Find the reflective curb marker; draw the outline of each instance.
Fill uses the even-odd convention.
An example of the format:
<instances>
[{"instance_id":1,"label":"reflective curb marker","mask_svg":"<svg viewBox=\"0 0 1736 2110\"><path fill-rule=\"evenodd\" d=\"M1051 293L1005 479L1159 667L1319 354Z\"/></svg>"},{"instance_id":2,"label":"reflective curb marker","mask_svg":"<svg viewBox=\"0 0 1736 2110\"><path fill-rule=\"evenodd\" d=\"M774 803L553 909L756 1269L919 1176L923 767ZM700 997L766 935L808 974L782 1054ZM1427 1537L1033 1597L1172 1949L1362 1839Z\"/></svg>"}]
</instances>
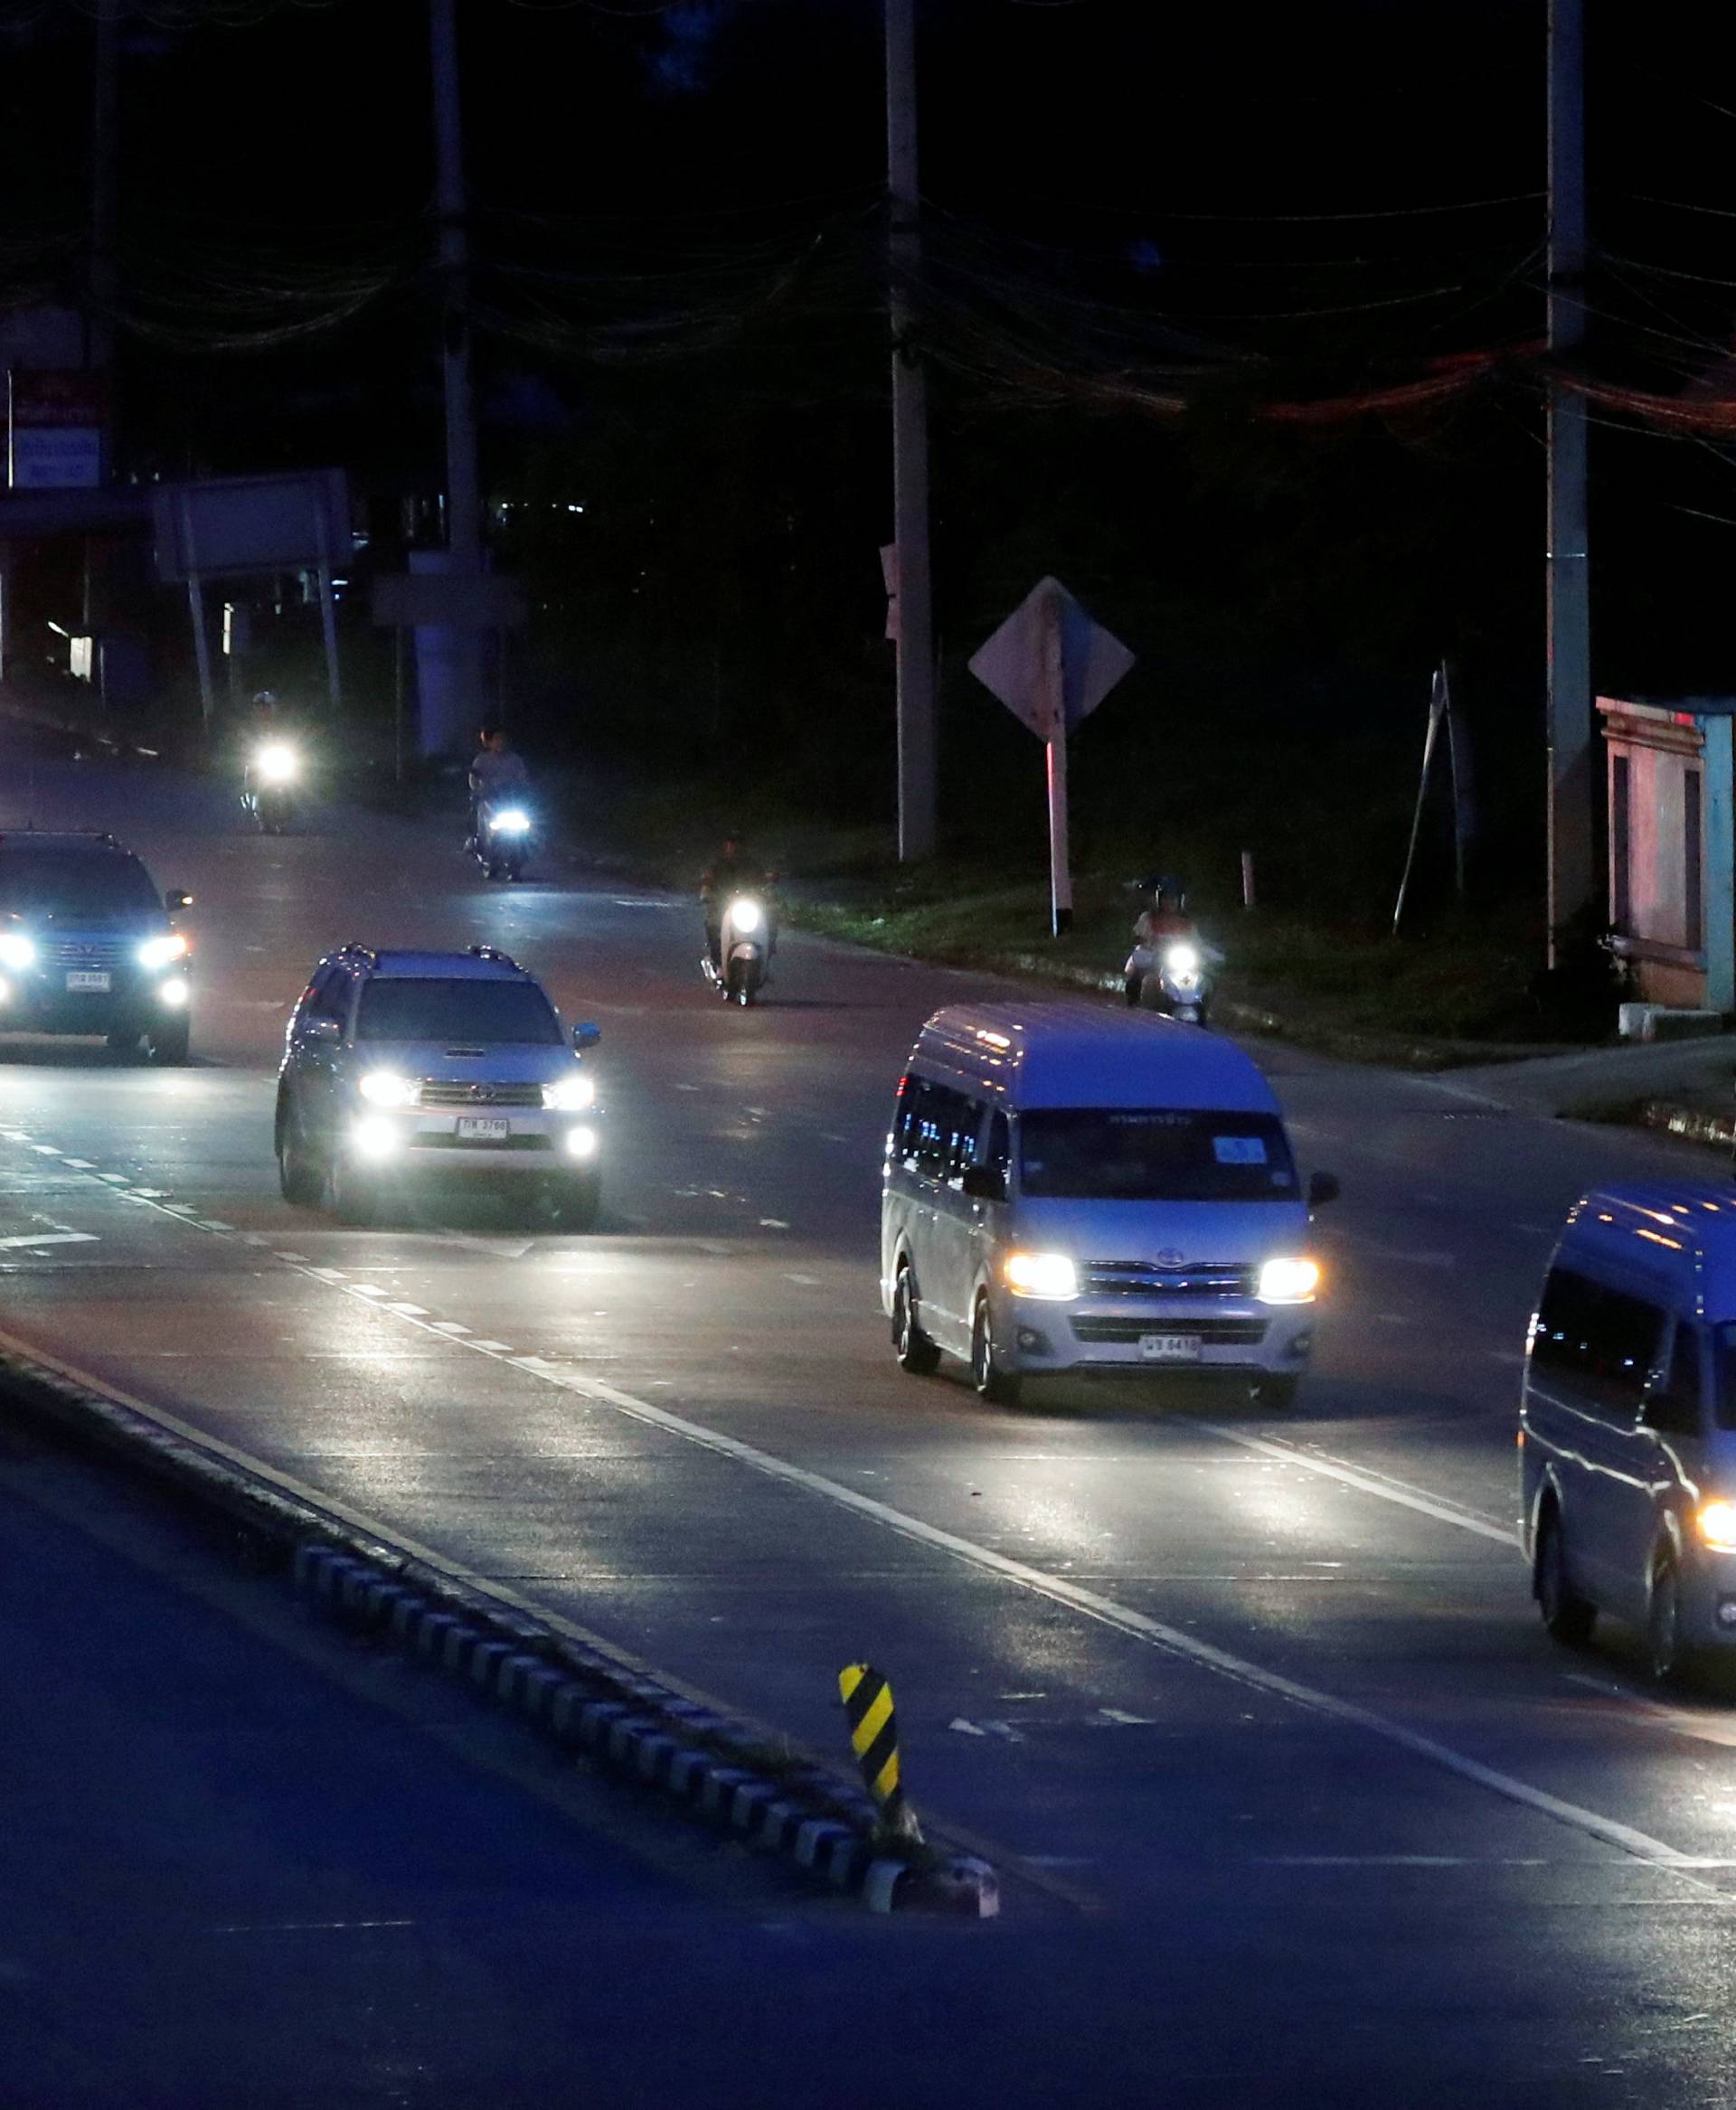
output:
<instances>
[{"instance_id":1,"label":"reflective curb marker","mask_svg":"<svg viewBox=\"0 0 1736 2110\"><path fill-rule=\"evenodd\" d=\"M864 1784L878 1806L882 1828L892 1837L913 1843L921 1842L920 1828L902 1788L893 1697L888 1678L863 1662L847 1665L839 1674L839 1686L849 1727L852 1745Z\"/></svg>"}]
</instances>

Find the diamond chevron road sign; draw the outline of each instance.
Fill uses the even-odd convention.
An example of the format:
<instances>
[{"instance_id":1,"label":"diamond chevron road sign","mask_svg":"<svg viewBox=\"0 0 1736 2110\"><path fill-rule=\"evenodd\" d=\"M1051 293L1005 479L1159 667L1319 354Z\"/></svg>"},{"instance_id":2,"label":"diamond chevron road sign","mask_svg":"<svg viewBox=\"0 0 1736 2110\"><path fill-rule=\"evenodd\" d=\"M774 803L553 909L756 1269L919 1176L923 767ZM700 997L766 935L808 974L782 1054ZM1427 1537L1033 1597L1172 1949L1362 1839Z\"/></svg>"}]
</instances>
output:
<instances>
[{"instance_id":1,"label":"diamond chevron road sign","mask_svg":"<svg viewBox=\"0 0 1736 2110\"><path fill-rule=\"evenodd\" d=\"M1059 580L1045 577L969 660L970 670L1029 729L1046 740L1053 737L1055 712L1052 658L1058 634L1061 699L1066 730L1077 728L1136 663L1136 655L1094 620Z\"/></svg>"},{"instance_id":2,"label":"diamond chevron road sign","mask_svg":"<svg viewBox=\"0 0 1736 2110\"><path fill-rule=\"evenodd\" d=\"M1068 843L1067 738L1135 664L1135 655L1091 617L1057 579L1044 578L968 662L971 671L1008 709L1045 742L1051 858L1052 932L1059 937L1071 926L1072 909Z\"/></svg>"}]
</instances>

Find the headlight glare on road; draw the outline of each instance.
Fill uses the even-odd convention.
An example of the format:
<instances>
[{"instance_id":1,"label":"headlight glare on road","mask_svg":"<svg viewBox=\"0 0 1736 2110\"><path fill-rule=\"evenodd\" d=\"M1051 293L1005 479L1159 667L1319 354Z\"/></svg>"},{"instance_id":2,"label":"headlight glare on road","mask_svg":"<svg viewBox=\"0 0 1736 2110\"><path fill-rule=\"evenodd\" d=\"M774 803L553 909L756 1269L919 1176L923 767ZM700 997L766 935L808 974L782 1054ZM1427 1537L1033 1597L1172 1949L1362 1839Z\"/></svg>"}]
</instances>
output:
<instances>
[{"instance_id":1,"label":"headlight glare on road","mask_svg":"<svg viewBox=\"0 0 1736 2110\"><path fill-rule=\"evenodd\" d=\"M588 1076L576 1072L542 1086L542 1099L545 1109L567 1112L583 1111L595 1104L596 1091L594 1080Z\"/></svg>"},{"instance_id":2,"label":"headlight glare on road","mask_svg":"<svg viewBox=\"0 0 1736 2110\"><path fill-rule=\"evenodd\" d=\"M494 815L491 823L492 830L497 834L512 836L522 835L529 832L531 824L530 814L521 808L506 808Z\"/></svg>"},{"instance_id":3,"label":"headlight glare on road","mask_svg":"<svg viewBox=\"0 0 1736 2110\"><path fill-rule=\"evenodd\" d=\"M35 960L35 947L32 940L20 933L0 934L0 965L15 971L28 968Z\"/></svg>"},{"instance_id":4,"label":"headlight glare on road","mask_svg":"<svg viewBox=\"0 0 1736 2110\"><path fill-rule=\"evenodd\" d=\"M255 771L260 782L266 786L279 787L293 783L299 775L299 761L295 750L283 743L270 743L259 749L255 757Z\"/></svg>"},{"instance_id":5,"label":"headlight glare on road","mask_svg":"<svg viewBox=\"0 0 1736 2110\"><path fill-rule=\"evenodd\" d=\"M1319 1283L1321 1271L1316 1262L1306 1258L1277 1258L1263 1262L1259 1274L1257 1294L1260 1301L1270 1304L1298 1304L1312 1301Z\"/></svg>"},{"instance_id":6,"label":"headlight glare on road","mask_svg":"<svg viewBox=\"0 0 1736 2110\"><path fill-rule=\"evenodd\" d=\"M366 1073L360 1079L358 1088L361 1097L373 1106L393 1107L407 1107L416 1102L420 1089L413 1081L393 1071L379 1070Z\"/></svg>"},{"instance_id":7,"label":"headlight glare on road","mask_svg":"<svg viewBox=\"0 0 1736 2110\"><path fill-rule=\"evenodd\" d=\"M576 1159L588 1160L596 1155L599 1147L597 1132L592 1128L580 1126L569 1130L566 1138L566 1148L569 1154Z\"/></svg>"},{"instance_id":8,"label":"headlight glare on road","mask_svg":"<svg viewBox=\"0 0 1736 2110\"><path fill-rule=\"evenodd\" d=\"M353 1144L357 1155L373 1162L378 1162L391 1156L399 1148L401 1137L395 1126L382 1115L370 1114L358 1116L350 1131Z\"/></svg>"},{"instance_id":9,"label":"headlight glare on road","mask_svg":"<svg viewBox=\"0 0 1736 2110\"><path fill-rule=\"evenodd\" d=\"M139 965L147 970L159 969L185 956L188 950L188 940L181 933L168 933L146 940L139 946L137 956Z\"/></svg>"},{"instance_id":10,"label":"headlight glare on road","mask_svg":"<svg viewBox=\"0 0 1736 2110\"><path fill-rule=\"evenodd\" d=\"M175 975L168 977L159 984L156 992L158 1002L171 1009L184 1008L190 1000L190 984L184 975Z\"/></svg>"},{"instance_id":11,"label":"headlight glare on road","mask_svg":"<svg viewBox=\"0 0 1736 2110\"><path fill-rule=\"evenodd\" d=\"M1717 1551L1736 1552L1736 1502L1725 1498L1712 1498L1702 1503L1696 1514L1696 1521L1701 1540L1709 1547Z\"/></svg>"},{"instance_id":12,"label":"headlight glare on road","mask_svg":"<svg viewBox=\"0 0 1736 2110\"><path fill-rule=\"evenodd\" d=\"M737 934L749 935L760 929L763 919L762 911L759 903L742 896L731 903L729 914L733 929Z\"/></svg>"},{"instance_id":13,"label":"headlight glare on road","mask_svg":"<svg viewBox=\"0 0 1736 2110\"><path fill-rule=\"evenodd\" d=\"M1006 1255L1001 1270L1009 1287L1021 1295L1058 1300L1071 1299L1078 1295L1077 1271L1071 1257L1053 1252L1028 1252L1016 1250Z\"/></svg>"}]
</instances>

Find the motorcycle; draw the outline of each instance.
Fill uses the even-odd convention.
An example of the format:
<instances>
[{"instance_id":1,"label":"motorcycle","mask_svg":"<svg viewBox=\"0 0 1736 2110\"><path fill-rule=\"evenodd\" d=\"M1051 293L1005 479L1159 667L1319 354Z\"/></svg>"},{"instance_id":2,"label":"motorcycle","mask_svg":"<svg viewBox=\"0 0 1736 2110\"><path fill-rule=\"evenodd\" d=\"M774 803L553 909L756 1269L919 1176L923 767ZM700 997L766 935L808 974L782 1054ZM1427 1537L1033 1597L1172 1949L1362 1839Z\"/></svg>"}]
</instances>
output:
<instances>
[{"instance_id":1,"label":"motorcycle","mask_svg":"<svg viewBox=\"0 0 1736 2110\"><path fill-rule=\"evenodd\" d=\"M534 817L524 803L511 800L478 801L476 817L476 832L469 843L486 877L515 882L523 880L534 845Z\"/></svg>"},{"instance_id":2,"label":"motorcycle","mask_svg":"<svg viewBox=\"0 0 1736 2110\"><path fill-rule=\"evenodd\" d=\"M256 747L248 761L244 775L242 803L262 834L282 834L293 827L299 816L298 787L302 774L301 757L292 742L271 739Z\"/></svg>"},{"instance_id":3,"label":"motorcycle","mask_svg":"<svg viewBox=\"0 0 1736 2110\"><path fill-rule=\"evenodd\" d=\"M1136 945L1124 968L1124 987L1127 1004L1157 1012L1182 1022L1205 1025L1213 989L1212 969L1222 956L1202 942L1177 937L1164 939L1154 945Z\"/></svg>"},{"instance_id":4,"label":"motorcycle","mask_svg":"<svg viewBox=\"0 0 1736 2110\"><path fill-rule=\"evenodd\" d=\"M703 973L722 999L746 1007L755 1003L768 981L772 938L772 918L767 900L745 893L731 897L724 907L720 928L719 965L707 955L701 962Z\"/></svg>"}]
</instances>

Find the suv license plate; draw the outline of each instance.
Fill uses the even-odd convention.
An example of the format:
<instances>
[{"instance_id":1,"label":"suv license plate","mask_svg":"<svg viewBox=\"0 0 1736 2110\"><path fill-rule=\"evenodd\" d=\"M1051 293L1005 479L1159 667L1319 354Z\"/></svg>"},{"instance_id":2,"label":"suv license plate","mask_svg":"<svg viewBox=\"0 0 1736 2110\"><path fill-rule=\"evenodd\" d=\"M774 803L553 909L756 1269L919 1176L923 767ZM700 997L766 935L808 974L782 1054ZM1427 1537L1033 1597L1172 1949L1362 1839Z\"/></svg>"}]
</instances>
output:
<instances>
[{"instance_id":1,"label":"suv license plate","mask_svg":"<svg viewBox=\"0 0 1736 2110\"><path fill-rule=\"evenodd\" d=\"M459 1117L457 1126L458 1136L462 1140L483 1142L505 1142L510 1138L510 1122L504 1118L473 1117Z\"/></svg>"},{"instance_id":2,"label":"suv license plate","mask_svg":"<svg viewBox=\"0 0 1736 2110\"><path fill-rule=\"evenodd\" d=\"M111 989L111 975L106 971L70 971L66 976L65 985L68 992L108 993Z\"/></svg>"},{"instance_id":3,"label":"suv license plate","mask_svg":"<svg viewBox=\"0 0 1736 2110\"><path fill-rule=\"evenodd\" d=\"M1148 1333L1141 1336L1139 1342L1142 1359L1152 1361L1195 1361L1201 1358L1202 1336L1175 1333Z\"/></svg>"}]
</instances>

